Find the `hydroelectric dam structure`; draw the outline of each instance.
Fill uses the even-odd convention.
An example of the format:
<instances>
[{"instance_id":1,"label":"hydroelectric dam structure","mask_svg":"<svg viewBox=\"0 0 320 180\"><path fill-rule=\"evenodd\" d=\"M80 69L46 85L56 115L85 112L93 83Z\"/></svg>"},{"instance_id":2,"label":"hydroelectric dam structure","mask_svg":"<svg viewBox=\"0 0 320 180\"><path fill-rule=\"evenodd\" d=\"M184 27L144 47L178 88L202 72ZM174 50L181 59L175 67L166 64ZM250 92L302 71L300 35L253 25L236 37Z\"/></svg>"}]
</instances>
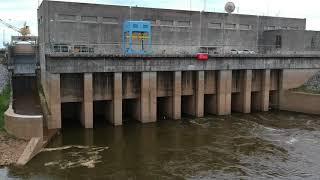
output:
<instances>
[{"instance_id":1,"label":"hydroelectric dam structure","mask_svg":"<svg viewBox=\"0 0 320 180\"><path fill-rule=\"evenodd\" d=\"M132 7L50 1L43 1L38 10L39 54L40 68L37 72L44 94L48 111L43 121L43 127L50 129L61 129L71 119L77 119L79 124L86 128L94 128L98 119L116 126L122 125L128 120L135 120L144 123L155 122L162 119L180 120L182 116L203 117L208 114L229 115L233 112L248 113L256 111L267 111L272 108L287 110L282 104L282 96L284 91L301 85L320 69L320 33L315 31L306 31L306 20L302 19L232 14Z\"/></svg>"}]
</instances>

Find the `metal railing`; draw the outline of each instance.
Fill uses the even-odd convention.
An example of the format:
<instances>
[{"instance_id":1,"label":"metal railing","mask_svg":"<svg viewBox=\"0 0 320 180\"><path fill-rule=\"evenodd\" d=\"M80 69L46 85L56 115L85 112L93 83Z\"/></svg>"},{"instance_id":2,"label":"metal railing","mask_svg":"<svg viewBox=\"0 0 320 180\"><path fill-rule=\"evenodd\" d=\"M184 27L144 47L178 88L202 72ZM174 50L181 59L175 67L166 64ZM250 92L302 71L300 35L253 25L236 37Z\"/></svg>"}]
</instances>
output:
<instances>
[{"instance_id":1,"label":"metal railing","mask_svg":"<svg viewBox=\"0 0 320 180\"><path fill-rule=\"evenodd\" d=\"M263 45L248 47L244 47L240 45L196 45L174 44L152 44L148 51L147 55L181 55L179 56L188 55L194 55L197 53L208 53L209 55L220 54L320 54L320 51L304 51L306 50L296 51L284 50L280 48L275 45ZM123 47L121 43L109 43L107 44L45 44L44 49L46 54L64 54L66 55L70 54L93 55L124 55ZM135 48L141 48L141 45L135 44L132 46Z\"/></svg>"}]
</instances>

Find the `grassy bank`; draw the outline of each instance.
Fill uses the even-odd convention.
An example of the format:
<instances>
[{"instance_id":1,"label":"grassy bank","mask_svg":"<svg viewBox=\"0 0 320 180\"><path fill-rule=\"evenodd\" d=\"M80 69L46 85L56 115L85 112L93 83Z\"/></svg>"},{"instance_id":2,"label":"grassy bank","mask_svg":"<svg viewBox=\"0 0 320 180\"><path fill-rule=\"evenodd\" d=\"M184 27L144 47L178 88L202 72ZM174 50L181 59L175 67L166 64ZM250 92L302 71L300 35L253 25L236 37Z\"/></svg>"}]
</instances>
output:
<instances>
[{"instance_id":1,"label":"grassy bank","mask_svg":"<svg viewBox=\"0 0 320 180\"><path fill-rule=\"evenodd\" d=\"M8 86L6 86L3 90L1 94L0 95L0 130L1 132L4 128L4 113L7 109L9 105L10 99L10 87Z\"/></svg>"},{"instance_id":2,"label":"grassy bank","mask_svg":"<svg viewBox=\"0 0 320 180\"><path fill-rule=\"evenodd\" d=\"M318 89L313 89L307 86L303 85L297 88L292 89L293 91L302 92L314 94L320 94L320 90Z\"/></svg>"}]
</instances>

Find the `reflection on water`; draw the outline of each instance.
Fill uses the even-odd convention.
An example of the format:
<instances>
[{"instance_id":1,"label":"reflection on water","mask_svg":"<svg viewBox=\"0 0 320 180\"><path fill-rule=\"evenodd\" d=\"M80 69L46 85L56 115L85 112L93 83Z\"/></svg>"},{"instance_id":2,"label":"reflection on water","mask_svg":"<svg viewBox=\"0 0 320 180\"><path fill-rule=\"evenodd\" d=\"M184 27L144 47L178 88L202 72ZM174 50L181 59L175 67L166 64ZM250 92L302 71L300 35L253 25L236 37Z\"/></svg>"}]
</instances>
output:
<instances>
[{"instance_id":1,"label":"reflection on water","mask_svg":"<svg viewBox=\"0 0 320 180\"><path fill-rule=\"evenodd\" d=\"M320 175L319 167L320 161L320 117L316 116L285 112L271 112L246 115L242 114L235 114L226 117L214 116L198 119L185 119L181 121L163 121L152 124L129 123L121 127L112 127L98 128L94 130L72 129L67 129L34 159L26 167L13 167L0 169L0 177L35 179L145 179L212 179L216 178L227 179L257 179L268 179L272 178L281 179L317 179Z\"/></svg>"}]
</instances>

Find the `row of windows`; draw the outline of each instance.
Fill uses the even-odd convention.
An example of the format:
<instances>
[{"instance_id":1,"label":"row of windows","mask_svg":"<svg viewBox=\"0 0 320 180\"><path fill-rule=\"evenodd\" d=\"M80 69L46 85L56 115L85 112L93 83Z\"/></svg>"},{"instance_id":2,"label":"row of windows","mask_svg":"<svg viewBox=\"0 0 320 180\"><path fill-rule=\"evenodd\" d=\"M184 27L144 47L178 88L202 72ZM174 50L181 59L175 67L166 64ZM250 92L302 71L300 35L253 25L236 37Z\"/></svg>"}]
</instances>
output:
<instances>
[{"instance_id":1,"label":"row of windows","mask_svg":"<svg viewBox=\"0 0 320 180\"><path fill-rule=\"evenodd\" d=\"M60 21L77 21L77 16L75 15L71 15L59 14L56 19ZM118 24L118 18L114 17L102 17L101 19L102 23ZM86 22L98 22L98 17L96 16L81 16L81 19L79 20Z\"/></svg>"},{"instance_id":2,"label":"row of windows","mask_svg":"<svg viewBox=\"0 0 320 180\"><path fill-rule=\"evenodd\" d=\"M246 30L250 30L252 29L252 25L247 24L223 23L219 23L212 22L208 23L208 28L217 29L235 29ZM146 21L150 21L153 26L170 26L187 27L191 27L192 23L189 21L183 21L165 20L161 20L143 19ZM56 19L60 21L77 21L77 16L75 15L59 14ZM280 27L276 26L266 26L265 25L264 30L277 30L281 29L286 30L299 30L299 27L288 27L284 26ZM102 17L101 19L102 23L113 24L118 24L119 21L117 17ZM84 22L98 22L98 17L96 16L81 16L80 20Z\"/></svg>"},{"instance_id":3,"label":"row of windows","mask_svg":"<svg viewBox=\"0 0 320 180\"><path fill-rule=\"evenodd\" d=\"M247 30L251 30L252 28L252 26L248 24L239 24L239 25L232 23L224 23L226 24L218 23L208 23L208 28L217 29L234 29Z\"/></svg>"},{"instance_id":4,"label":"row of windows","mask_svg":"<svg viewBox=\"0 0 320 180\"><path fill-rule=\"evenodd\" d=\"M266 26L265 25L264 30L299 30L299 27L294 27L280 26L282 27L276 26Z\"/></svg>"}]
</instances>

